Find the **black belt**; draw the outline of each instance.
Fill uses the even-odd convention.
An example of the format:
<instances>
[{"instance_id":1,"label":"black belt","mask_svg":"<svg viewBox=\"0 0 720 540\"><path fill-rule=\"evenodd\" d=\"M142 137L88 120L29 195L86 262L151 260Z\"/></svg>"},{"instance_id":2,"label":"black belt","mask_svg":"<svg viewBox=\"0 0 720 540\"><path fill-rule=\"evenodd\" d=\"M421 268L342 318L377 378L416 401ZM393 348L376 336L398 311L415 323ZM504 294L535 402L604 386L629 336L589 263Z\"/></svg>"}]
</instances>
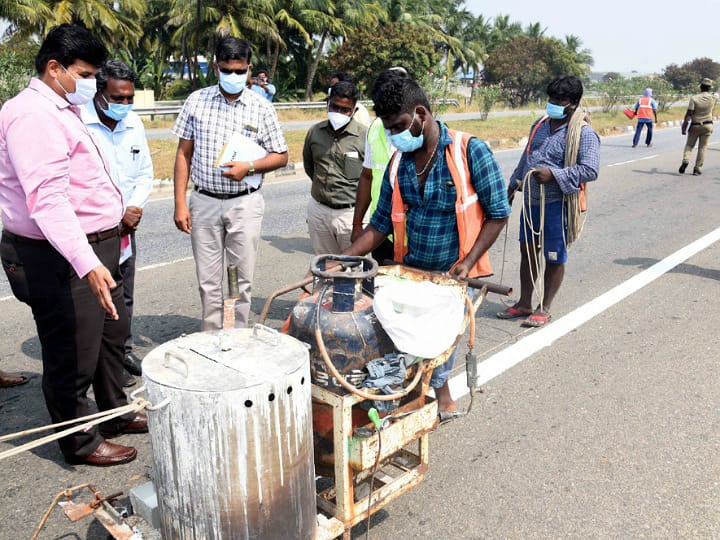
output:
<instances>
[{"instance_id":1,"label":"black belt","mask_svg":"<svg viewBox=\"0 0 720 540\"><path fill-rule=\"evenodd\" d=\"M355 205L354 203L342 204L341 204L320 203L333 209L340 210L353 208Z\"/></svg>"},{"instance_id":2,"label":"black belt","mask_svg":"<svg viewBox=\"0 0 720 540\"><path fill-rule=\"evenodd\" d=\"M14 242L35 245L50 245L49 241L45 239L38 239L26 237L12 233L6 230L3 230L2 234ZM98 243L105 240L119 236L119 230L117 226L108 230L87 234L88 243Z\"/></svg>"},{"instance_id":3,"label":"black belt","mask_svg":"<svg viewBox=\"0 0 720 540\"><path fill-rule=\"evenodd\" d=\"M195 186L194 190L201 194L213 198L223 200L231 199L247 195L259 190L259 187L255 188L249 187L245 190L241 192L237 193L227 194L215 193L199 188Z\"/></svg>"},{"instance_id":4,"label":"black belt","mask_svg":"<svg viewBox=\"0 0 720 540\"><path fill-rule=\"evenodd\" d=\"M705 121L703 122L692 122L691 125L704 125L711 124L714 122L712 121Z\"/></svg>"}]
</instances>

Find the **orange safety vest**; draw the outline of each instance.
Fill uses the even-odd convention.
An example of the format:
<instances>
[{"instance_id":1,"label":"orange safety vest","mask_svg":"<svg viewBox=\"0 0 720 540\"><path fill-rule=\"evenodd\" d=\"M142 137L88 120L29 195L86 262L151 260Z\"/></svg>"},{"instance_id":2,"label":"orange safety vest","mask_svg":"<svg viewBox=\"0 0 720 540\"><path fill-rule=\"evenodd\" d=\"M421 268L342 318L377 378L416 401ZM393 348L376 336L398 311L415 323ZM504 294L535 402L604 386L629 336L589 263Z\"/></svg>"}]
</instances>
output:
<instances>
[{"instance_id":1,"label":"orange safety vest","mask_svg":"<svg viewBox=\"0 0 720 540\"><path fill-rule=\"evenodd\" d=\"M651 120L654 118L652 106L652 97L641 97L639 100L639 105L636 118L639 119L647 119Z\"/></svg>"},{"instance_id":2,"label":"orange safety vest","mask_svg":"<svg viewBox=\"0 0 720 540\"><path fill-rule=\"evenodd\" d=\"M478 200L477 194L470 180L470 173L467 160L467 145L471 135L461 132L448 129L448 133L452 141L446 148L446 162L456 189L457 197L455 206L459 240L459 259L453 264L453 268L466 257L474 245L485 220L483 209ZM404 203L397 179L399 165L402 153L397 150L390 161L389 179L392 190L392 201L391 218L394 234L394 261L402 263L408 251L406 236L406 220L407 204ZM493 274L487 251L478 260L468 274L472 277L485 277Z\"/></svg>"}]
</instances>

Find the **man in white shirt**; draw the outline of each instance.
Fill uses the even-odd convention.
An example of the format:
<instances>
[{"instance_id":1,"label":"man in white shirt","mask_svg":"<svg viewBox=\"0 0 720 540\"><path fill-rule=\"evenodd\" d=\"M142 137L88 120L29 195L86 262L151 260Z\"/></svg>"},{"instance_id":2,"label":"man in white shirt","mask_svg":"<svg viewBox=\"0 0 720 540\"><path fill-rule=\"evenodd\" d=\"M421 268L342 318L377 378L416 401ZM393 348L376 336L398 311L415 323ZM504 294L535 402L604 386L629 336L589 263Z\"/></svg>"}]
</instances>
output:
<instances>
[{"instance_id":1,"label":"man in white shirt","mask_svg":"<svg viewBox=\"0 0 720 540\"><path fill-rule=\"evenodd\" d=\"M81 109L82 119L107 160L112 178L122 192L124 212L121 224L121 261L120 270L124 286L124 299L128 314L128 333L125 343L124 365L126 370L125 387L134 384L133 375L141 375L141 360L132 352L133 346L131 326L133 309L136 250L135 234L143 214L143 209L153 189L153 167L142 121L132 109L135 91L134 84L137 76L124 62L113 60L105 63L96 74L97 92L93 100Z\"/></svg>"}]
</instances>

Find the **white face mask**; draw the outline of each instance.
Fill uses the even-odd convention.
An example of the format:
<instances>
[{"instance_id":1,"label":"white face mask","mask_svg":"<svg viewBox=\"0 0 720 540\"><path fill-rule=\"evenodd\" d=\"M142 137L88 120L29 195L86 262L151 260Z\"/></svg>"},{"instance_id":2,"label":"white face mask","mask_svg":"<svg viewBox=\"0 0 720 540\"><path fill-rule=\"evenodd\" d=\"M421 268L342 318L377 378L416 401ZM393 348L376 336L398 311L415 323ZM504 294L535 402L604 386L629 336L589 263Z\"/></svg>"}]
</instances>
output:
<instances>
[{"instance_id":1,"label":"white face mask","mask_svg":"<svg viewBox=\"0 0 720 540\"><path fill-rule=\"evenodd\" d=\"M222 89L226 91L229 94L233 95L241 93L246 86L247 80L247 73L241 75L234 73L227 74L219 71L219 83Z\"/></svg>"},{"instance_id":2,"label":"white face mask","mask_svg":"<svg viewBox=\"0 0 720 540\"><path fill-rule=\"evenodd\" d=\"M75 92L68 92L62 85L58 79L56 79L57 83L65 93L68 102L74 105L83 105L89 102L95 95L97 91L96 79L90 79L76 78L63 66L63 70L71 76L75 81Z\"/></svg>"},{"instance_id":3,"label":"white face mask","mask_svg":"<svg viewBox=\"0 0 720 540\"><path fill-rule=\"evenodd\" d=\"M337 131L347 125L353 117L341 113L335 112L328 112L328 119L334 130Z\"/></svg>"}]
</instances>

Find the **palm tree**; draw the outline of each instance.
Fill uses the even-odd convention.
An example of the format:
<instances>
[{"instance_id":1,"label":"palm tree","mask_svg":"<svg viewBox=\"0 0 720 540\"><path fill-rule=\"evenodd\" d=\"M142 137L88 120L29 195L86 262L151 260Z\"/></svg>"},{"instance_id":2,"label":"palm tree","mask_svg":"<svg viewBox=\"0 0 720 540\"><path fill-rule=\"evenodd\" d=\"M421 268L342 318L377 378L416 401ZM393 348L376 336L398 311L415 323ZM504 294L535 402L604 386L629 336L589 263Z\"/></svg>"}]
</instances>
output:
<instances>
[{"instance_id":1,"label":"palm tree","mask_svg":"<svg viewBox=\"0 0 720 540\"><path fill-rule=\"evenodd\" d=\"M5 32L12 33L20 32L26 34L32 33L33 28L35 27L45 19L51 16L50 10L44 0L0 0L0 18L4 19L10 23L10 28Z\"/></svg>"},{"instance_id":2,"label":"palm tree","mask_svg":"<svg viewBox=\"0 0 720 540\"><path fill-rule=\"evenodd\" d=\"M582 48L582 41L578 36L572 35L565 35L565 48L574 56L576 63L580 64L587 67L588 72L594 64L594 60L589 49L585 48Z\"/></svg>"},{"instance_id":3,"label":"palm tree","mask_svg":"<svg viewBox=\"0 0 720 540\"><path fill-rule=\"evenodd\" d=\"M531 38L538 38L543 37L547 29L542 27L540 22L536 22L534 23L529 23L525 30L525 35Z\"/></svg>"},{"instance_id":4,"label":"palm tree","mask_svg":"<svg viewBox=\"0 0 720 540\"><path fill-rule=\"evenodd\" d=\"M142 36L142 30L139 22L143 19L146 9L146 2L142 0L117 0L111 3L103 0L44 0L50 11L50 17L44 17L39 25L42 35L46 34L52 26L64 23L79 23L86 27L99 39L111 49L127 51L133 47L132 43L137 43Z\"/></svg>"}]
</instances>

